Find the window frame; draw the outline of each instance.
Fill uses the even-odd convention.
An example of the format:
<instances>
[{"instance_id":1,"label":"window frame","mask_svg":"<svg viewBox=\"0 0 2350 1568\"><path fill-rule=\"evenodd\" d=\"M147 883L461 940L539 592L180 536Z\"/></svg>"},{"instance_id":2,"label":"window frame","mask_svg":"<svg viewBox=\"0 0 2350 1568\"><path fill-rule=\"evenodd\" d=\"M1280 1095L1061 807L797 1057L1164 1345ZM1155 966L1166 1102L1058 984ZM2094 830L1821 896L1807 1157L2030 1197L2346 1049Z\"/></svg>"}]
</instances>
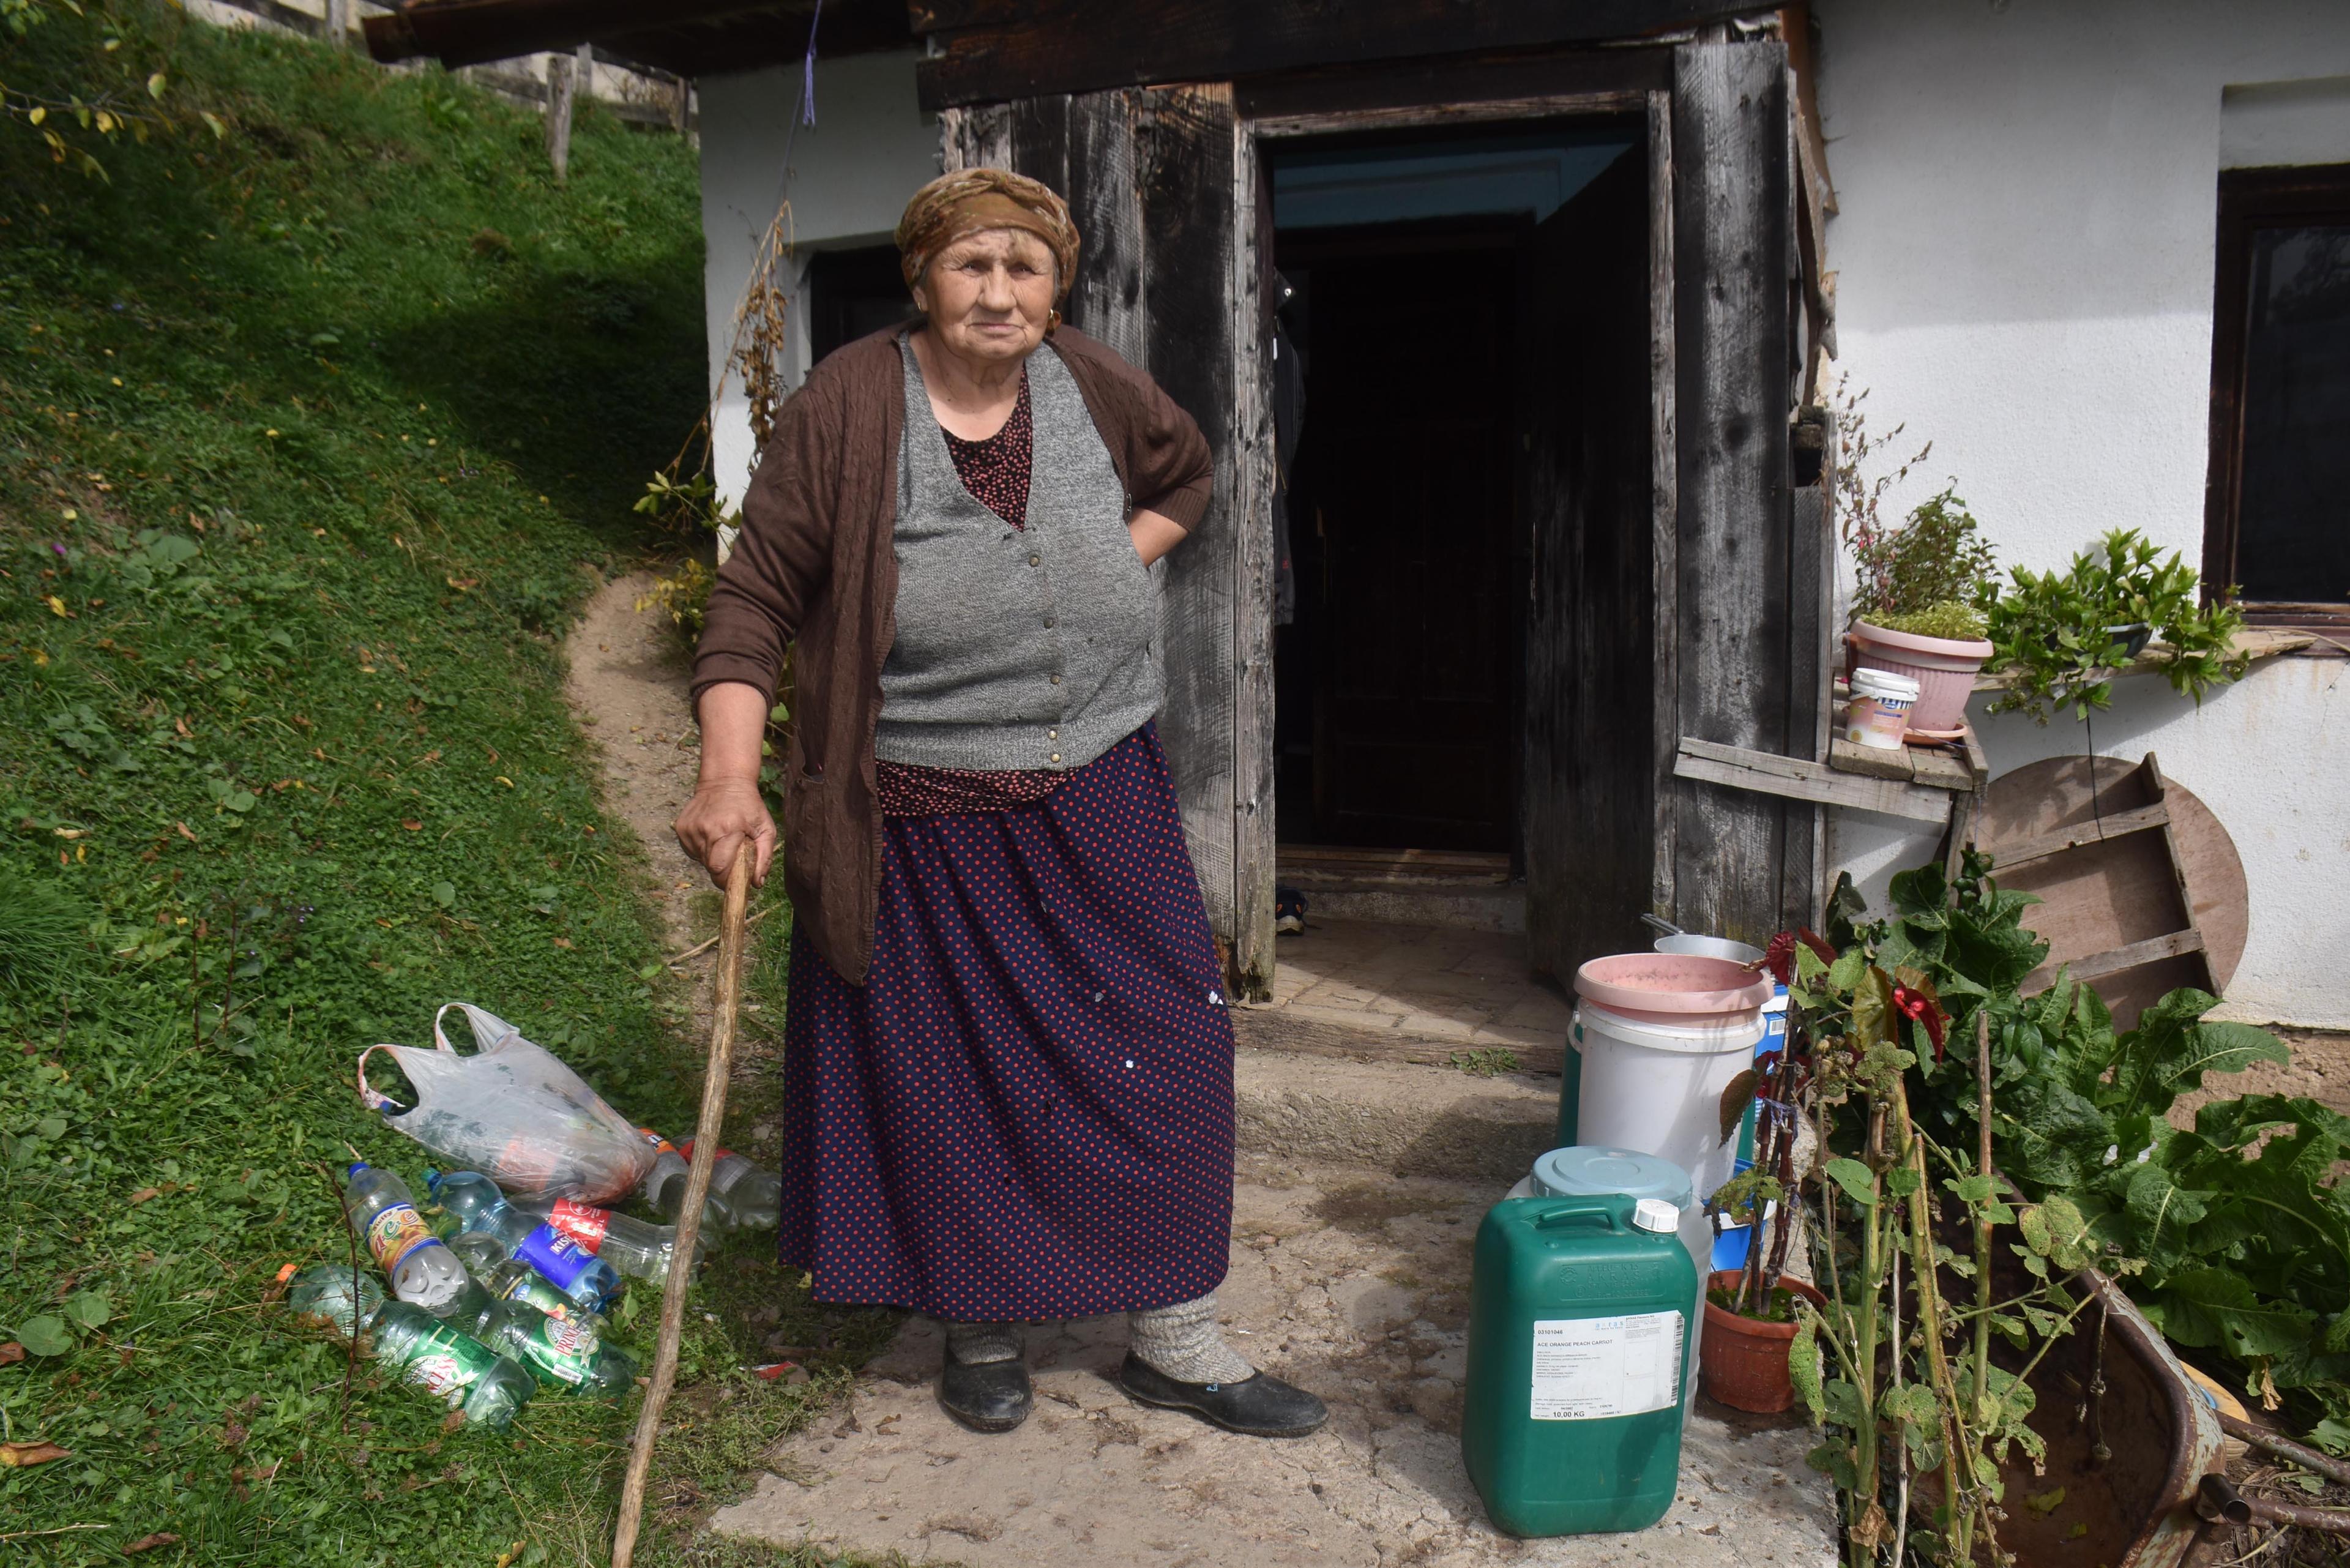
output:
<instances>
[{"instance_id":1,"label":"window frame","mask_svg":"<svg viewBox=\"0 0 2350 1568\"><path fill-rule=\"evenodd\" d=\"M2223 170L2219 176L2210 399L2210 441L2201 584L2207 603L2239 581L2243 426L2251 241L2255 230L2294 221L2350 226L2350 163ZM2350 603L2245 600L2240 601L2247 625L2338 632L2350 628Z\"/></svg>"}]
</instances>

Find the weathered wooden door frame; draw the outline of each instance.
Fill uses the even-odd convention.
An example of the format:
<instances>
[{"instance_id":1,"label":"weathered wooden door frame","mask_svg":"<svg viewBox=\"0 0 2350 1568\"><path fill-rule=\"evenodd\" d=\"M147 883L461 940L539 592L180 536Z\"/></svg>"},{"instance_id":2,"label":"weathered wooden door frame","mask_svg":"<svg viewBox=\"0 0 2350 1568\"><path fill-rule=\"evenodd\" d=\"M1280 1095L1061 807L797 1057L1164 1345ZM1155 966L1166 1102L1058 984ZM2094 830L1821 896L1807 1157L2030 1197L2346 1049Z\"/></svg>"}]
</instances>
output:
<instances>
[{"instance_id":1,"label":"weathered wooden door frame","mask_svg":"<svg viewBox=\"0 0 2350 1568\"><path fill-rule=\"evenodd\" d=\"M1654 758L1660 807L1669 799L1679 732L1678 651L1674 614L1679 578L1675 387L1672 110L1669 90L1627 86L1456 104L1430 104L1267 116L1236 121L1239 134L1251 143L1381 130L1637 115L1643 119L1649 185L1649 332L1651 358L1652 543L1657 615L1654 626ZM1659 810L1650 896L1658 911L1673 911L1675 859L1669 811ZM1247 534L1271 539L1270 495L1274 457L1268 442L1243 448L1260 474L1250 489L1269 498L1261 527L1253 519ZM1267 912L1270 916L1271 861L1274 853L1269 771L1264 782ZM1250 370L1269 402L1270 363L1264 360ZM1269 760L1272 722L1269 685L1261 722Z\"/></svg>"}]
</instances>

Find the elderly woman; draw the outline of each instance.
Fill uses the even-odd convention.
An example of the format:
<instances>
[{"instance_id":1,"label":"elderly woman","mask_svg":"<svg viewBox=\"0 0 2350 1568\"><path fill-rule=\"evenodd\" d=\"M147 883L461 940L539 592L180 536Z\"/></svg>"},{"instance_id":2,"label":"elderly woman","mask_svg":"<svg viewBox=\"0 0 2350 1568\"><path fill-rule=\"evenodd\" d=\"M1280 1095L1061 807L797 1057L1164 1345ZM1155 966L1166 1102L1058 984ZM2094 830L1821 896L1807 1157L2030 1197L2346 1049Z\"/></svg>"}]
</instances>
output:
<instances>
[{"instance_id":1,"label":"elderly woman","mask_svg":"<svg viewBox=\"0 0 2350 1568\"><path fill-rule=\"evenodd\" d=\"M1010 1430L1031 1408L1021 1322L1126 1312L1131 1345L1118 1376L1129 1396L1253 1435L1303 1436L1326 1418L1315 1397L1253 1368L1221 1338L1212 1293L1226 1274L1232 1173L1232 1039L1216 954L1153 718L1161 700L1151 564L1180 542L1208 506L1211 458L1197 426L1145 375L1058 320L1079 247L1064 202L1042 184L999 170L945 175L915 194L895 234L920 318L830 355L784 407L743 508L743 532L712 593L692 684L703 738L699 790L677 823L679 841L722 881L740 853L765 877L776 835L756 789L762 735L786 649L796 648L796 719L782 815L785 883L795 909L787 1004L782 1262L810 1272L817 1300L907 1306L945 1321L941 1405L976 1430Z\"/></svg>"}]
</instances>

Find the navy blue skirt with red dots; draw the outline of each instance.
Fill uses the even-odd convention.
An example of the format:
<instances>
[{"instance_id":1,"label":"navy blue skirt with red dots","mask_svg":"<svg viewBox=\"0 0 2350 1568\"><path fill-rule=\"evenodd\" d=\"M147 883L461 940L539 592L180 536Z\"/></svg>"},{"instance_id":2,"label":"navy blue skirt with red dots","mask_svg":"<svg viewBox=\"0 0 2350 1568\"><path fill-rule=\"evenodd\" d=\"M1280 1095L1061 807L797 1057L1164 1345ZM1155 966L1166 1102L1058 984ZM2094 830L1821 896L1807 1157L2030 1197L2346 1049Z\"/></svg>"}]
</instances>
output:
<instances>
[{"instance_id":1,"label":"navy blue skirt with red dots","mask_svg":"<svg viewBox=\"0 0 2350 1568\"><path fill-rule=\"evenodd\" d=\"M877 936L867 985L847 985L800 936L792 942L786 1021L781 1261L810 1272L818 1301L896 1305L964 1322L1044 1319L1142 1309L1191 1300L1215 1288L1226 1274L1233 1173L1233 1039L1217 958L1162 749L1150 725L1065 777L1045 799L1014 809L885 817Z\"/></svg>"}]
</instances>

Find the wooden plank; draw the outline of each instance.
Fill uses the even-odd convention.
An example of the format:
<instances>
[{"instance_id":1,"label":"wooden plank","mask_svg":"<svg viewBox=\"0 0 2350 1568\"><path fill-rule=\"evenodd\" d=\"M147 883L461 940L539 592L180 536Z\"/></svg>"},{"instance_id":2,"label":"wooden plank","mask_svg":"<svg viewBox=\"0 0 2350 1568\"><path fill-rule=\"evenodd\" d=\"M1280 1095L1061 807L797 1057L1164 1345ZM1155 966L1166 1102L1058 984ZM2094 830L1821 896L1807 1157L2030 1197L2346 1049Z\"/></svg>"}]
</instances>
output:
<instances>
[{"instance_id":1,"label":"wooden plank","mask_svg":"<svg viewBox=\"0 0 2350 1568\"><path fill-rule=\"evenodd\" d=\"M1164 561L1161 649L1167 695L1158 722L1182 807L1185 828L1213 928L1236 962L1243 924L1239 904L1236 803L1236 591L1243 502L1237 455L1233 288L1235 119L1228 84L1088 95L1072 106L1099 104L1098 113L1132 115L1133 164L1126 173L1139 205L1140 364L1201 426L1216 463L1211 503L1199 527ZM1072 136L1072 179L1120 178L1119 171L1080 165ZM1271 883L1261 880L1263 927L1270 944ZM1098 290L1089 299L1115 312L1123 303ZM1246 983L1270 987L1270 967ZM1118 146L1115 136L1094 144Z\"/></svg>"},{"instance_id":2,"label":"wooden plank","mask_svg":"<svg viewBox=\"0 0 2350 1568\"><path fill-rule=\"evenodd\" d=\"M1825 487L1813 483L1790 492L1788 579L1787 728L1792 751L1813 761L1826 761L1832 712L1830 645L1834 618L1834 534ZM1809 918L1817 916L1818 877L1825 849L1823 807L1787 812L1780 908Z\"/></svg>"},{"instance_id":3,"label":"wooden plank","mask_svg":"<svg viewBox=\"0 0 2350 1568\"><path fill-rule=\"evenodd\" d=\"M2310 631L2252 626L2237 634L2230 645L2229 657L2254 661L2310 649L2324 639ZM2160 672L2168 654L2164 645L2153 642L2136 659L2106 673L2116 677ZM1977 675L1971 690L1980 692L2002 692L2019 683L2020 676L2012 669L1987 670Z\"/></svg>"},{"instance_id":4,"label":"wooden plank","mask_svg":"<svg viewBox=\"0 0 2350 1568\"><path fill-rule=\"evenodd\" d=\"M1742 14L1742 7L1718 0L1513 0L1513 4L1465 5L1444 0L1396 0L1376 6L1334 6L1326 0L1157 0L1151 5L1088 5L1080 0L911 0L908 12L914 31L929 35L932 54L918 64L917 79L923 109L1126 85L1232 78L1334 64L1627 39L1677 31Z\"/></svg>"},{"instance_id":5,"label":"wooden plank","mask_svg":"<svg viewBox=\"0 0 2350 1568\"><path fill-rule=\"evenodd\" d=\"M1687 791L1677 783L1675 770L1680 726L1679 659L1678 410L1674 202L1676 169L1670 91L1656 89L1648 96L1648 293L1649 306L1650 585L1654 607L1651 629L1651 774L1656 808L1652 840L1649 897L1651 912L1670 917L1674 911L1679 818Z\"/></svg>"},{"instance_id":6,"label":"wooden plank","mask_svg":"<svg viewBox=\"0 0 2350 1568\"><path fill-rule=\"evenodd\" d=\"M951 109L941 115L941 171L951 172L972 168L1011 166L1012 157L1010 143L1010 109L1005 105Z\"/></svg>"},{"instance_id":7,"label":"wooden plank","mask_svg":"<svg viewBox=\"0 0 2350 1568\"><path fill-rule=\"evenodd\" d=\"M1908 748L1882 748L1865 745L1838 736L1831 740L1827 763L1837 771L1907 784L1916 781L1917 770Z\"/></svg>"},{"instance_id":8,"label":"wooden plank","mask_svg":"<svg viewBox=\"0 0 2350 1568\"><path fill-rule=\"evenodd\" d=\"M1988 757L1981 744L1970 720L1962 719L1963 748L1966 762L1970 776L1974 779L1978 791L1988 786L1991 772Z\"/></svg>"},{"instance_id":9,"label":"wooden plank","mask_svg":"<svg viewBox=\"0 0 2350 1568\"><path fill-rule=\"evenodd\" d=\"M1453 54L1357 64L1336 65L1235 81L1237 109L1265 135L1265 125L1336 113L1434 114L1472 119L1494 104L1527 105L1540 114L1588 111L1582 105L1615 103L1621 112L1641 113L1648 92L1670 90L1670 47L1627 47L1480 55Z\"/></svg>"},{"instance_id":10,"label":"wooden plank","mask_svg":"<svg viewBox=\"0 0 2350 1568\"><path fill-rule=\"evenodd\" d=\"M1978 788L1976 777L1963 757L1939 746L1911 745L1904 748L1910 759L1914 782L1922 786L1947 790L1954 793L1971 794Z\"/></svg>"},{"instance_id":11,"label":"wooden plank","mask_svg":"<svg viewBox=\"0 0 2350 1568\"><path fill-rule=\"evenodd\" d=\"M2066 828L2003 847L1998 855L1997 868L2004 873L2067 850L2106 842L2126 835L2169 826L2170 816L2166 803L2108 815L2092 823Z\"/></svg>"},{"instance_id":12,"label":"wooden plank","mask_svg":"<svg viewBox=\"0 0 2350 1568\"><path fill-rule=\"evenodd\" d=\"M2022 989L2027 994L2048 989L2061 970L2076 981L2090 981L2168 959L2202 953L2206 947L2200 930L2189 929L2144 940L2114 950L2045 966L2027 978Z\"/></svg>"},{"instance_id":13,"label":"wooden plank","mask_svg":"<svg viewBox=\"0 0 2350 1568\"><path fill-rule=\"evenodd\" d=\"M1842 773L1814 763L1741 748L1726 746L1682 736L1676 765L1676 776L1751 793L1873 812L1942 826L1950 819L1950 797L1941 792Z\"/></svg>"},{"instance_id":14,"label":"wooden plank","mask_svg":"<svg viewBox=\"0 0 2350 1568\"><path fill-rule=\"evenodd\" d=\"M1269 1000L1276 962L1274 911L1278 859L1275 805L1274 624L1277 570L1274 515L1277 477L1273 421L1272 305L1267 294L1272 264L1272 208L1268 179L1248 126L1235 115L1232 122L1232 265L1229 288L1235 528L1233 648L1235 676L1233 747L1235 927L1231 989L1243 1001Z\"/></svg>"},{"instance_id":15,"label":"wooden plank","mask_svg":"<svg viewBox=\"0 0 2350 1568\"><path fill-rule=\"evenodd\" d=\"M1791 194L1786 53L1775 40L1680 45L1675 51L1674 128L1679 446L1679 733L1737 747L1784 753L1791 749L1785 693L1790 628L1788 529ZM1682 795L1676 833L1676 923L1758 944L1789 922L1782 904L1787 808L1771 798L1742 792L1700 791Z\"/></svg>"},{"instance_id":16,"label":"wooden plank","mask_svg":"<svg viewBox=\"0 0 2350 1568\"><path fill-rule=\"evenodd\" d=\"M1645 109L1647 94L1637 88L1570 94L1552 94L1480 102L1415 105L1385 109L1297 113L1253 120L1257 135L1271 139L1327 134L1336 130L1354 131L1422 128L1622 113Z\"/></svg>"}]
</instances>

